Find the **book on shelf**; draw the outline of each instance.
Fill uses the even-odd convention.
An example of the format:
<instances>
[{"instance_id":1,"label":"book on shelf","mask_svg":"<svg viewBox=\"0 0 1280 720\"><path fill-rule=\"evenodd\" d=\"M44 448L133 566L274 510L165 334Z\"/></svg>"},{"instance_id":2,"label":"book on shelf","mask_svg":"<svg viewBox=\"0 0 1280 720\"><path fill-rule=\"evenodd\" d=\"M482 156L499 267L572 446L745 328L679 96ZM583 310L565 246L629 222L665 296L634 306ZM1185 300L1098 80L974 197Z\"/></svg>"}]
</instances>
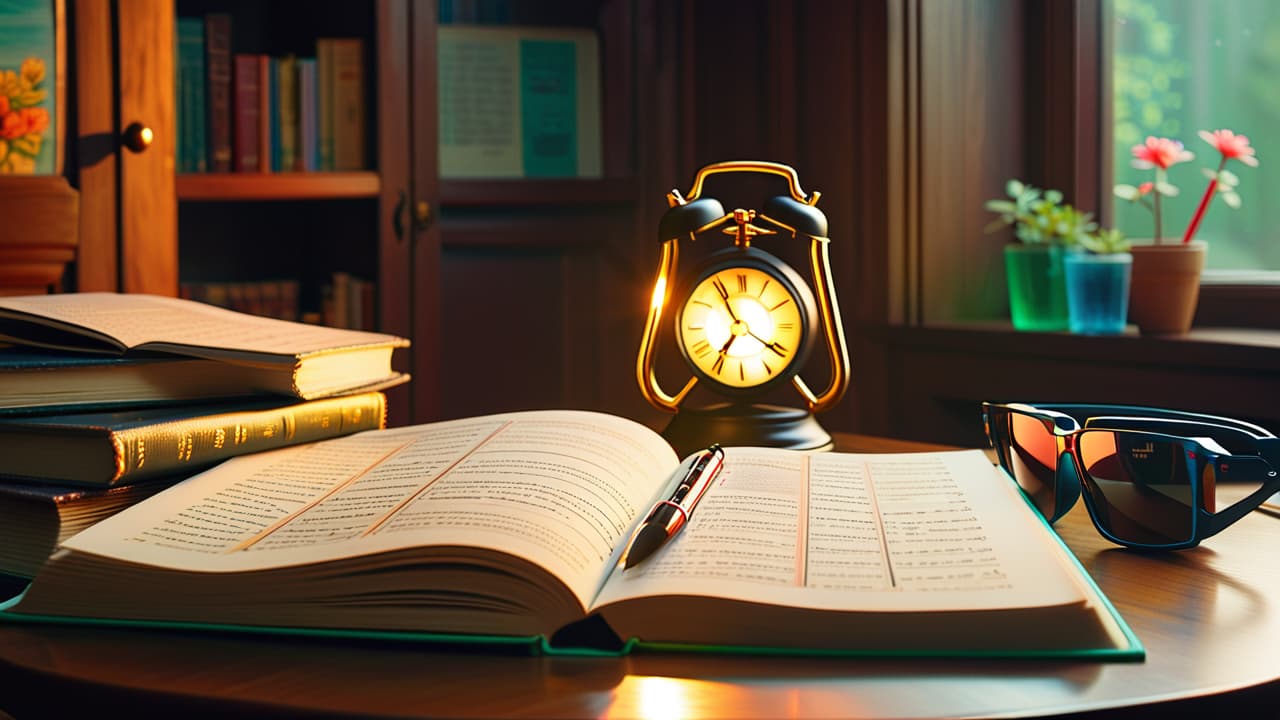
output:
<instances>
[{"instance_id":1,"label":"book on shelf","mask_svg":"<svg viewBox=\"0 0 1280 720\"><path fill-rule=\"evenodd\" d=\"M208 129L208 167L211 172L230 172L233 166L232 157L232 94L233 88L231 46L231 16L224 13L210 13L204 17L206 50Z\"/></svg>"},{"instance_id":2,"label":"book on shelf","mask_svg":"<svg viewBox=\"0 0 1280 720\"><path fill-rule=\"evenodd\" d=\"M365 134L366 112L364 50L363 40L359 38L319 38L317 42L317 63L327 63L328 67L318 67L320 101L318 105L322 112L329 112L328 118L317 125L322 138L327 127L329 146L328 157L332 164L324 166L326 170L353 171L366 169ZM322 145L322 159L326 155Z\"/></svg>"},{"instance_id":3,"label":"book on shelf","mask_svg":"<svg viewBox=\"0 0 1280 720\"><path fill-rule=\"evenodd\" d=\"M178 40L178 93L177 102L178 140L176 149L178 157L178 171L184 173L205 172L208 168L207 137L205 41L205 27L203 18L180 17L176 20Z\"/></svg>"},{"instance_id":4,"label":"book on shelf","mask_svg":"<svg viewBox=\"0 0 1280 720\"><path fill-rule=\"evenodd\" d=\"M296 165L299 170L309 172L320 170L318 123L318 82L316 62L315 58L298 58L297 63L298 119L297 149L298 159Z\"/></svg>"},{"instance_id":5,"label":"book on shelf","mask_svg":"<svg viewBox=\"0 0 1280 720\"><path fill-rule=\"evenodd\" d=\"M0 574L24 578L33 577L59 543L92 525L186 477L181 475L144 482L106 487L92 487L8 481L0 482Z\"/></svg>"},{"instance_id":6,"label":"book on shelf","mask_svg":"<svg viewBox=\"0 0 1280 720\"><path fill-rule=\"evenodd\" d=\"M1141 644L1084 570L1008 479L979 451L870 455L728 447L725 466L682 531L644 562L623 570L623 554L631 534L656 501L668 497L681 478L679 457L655 431L616 416L576 411L531 411L376 431L233 459L106 519L63 543L21 597L4 605L0 617L27 621L112 623L513 644L550 652L625 652L639 648L870 655L1069 657L1092 659L1140 659Z\"/></svg>"},{"instance_id":7,"label":"book on shelf","mask_svg":"<svg viewBox=\"0 0 1280 720\"><path fill-rule=\"evenodd\" d=\"M272 108L273 87L271 78L273 74L272 58L261 53L258 57L257 68L259 73L258 82L259 97L258 102L259 113L258 138L258 171L263 173L270 172L274 150L272 124L275 120Z\"/></svg>"},{"instance_id":8,"label":"book on shelf","mask_svg":"<svg viewBox=\"0 0 1280 720\"><path fill-rule=\"evenodd\" d=\"M410 345L407 339L385 334L323 327L245 314L185 299L139 294L91 293L0 297L0 340L28 346L115 356L142 353L158 353L220 361L274 375L275 386L305 400L363 390L383 389L407 381L409 377L391 368L393 350Z\"/></svg>"},{"instance_id":9,"label":"book on shelf","mask_svg":"<svg viewBox=\"0 0 1280 720\"><path fill-rule=\"evenodd\" d=\"M274 85L276 96L274 100L277 111L274 117L279 127L273 131L273 136L278 137L278 143L273 146L274 155L272 169L279 172L290 172L298 170L298 134L299 130L298 117L299 108L297 58L293 56L287 56L277 60L275 64L276 76Z\"/></svg>"},{"instance_id":10,"label":"book on shelf","mask_svg":"<svg viewBox=\"0 0 1280 720\"><path fill-rule=\"evenodd\" d=\"M230 457L385 427L385 396L377 391L301 402L262 398L112 411L0 416L0 453L5 459L0 476L25 481L107 486L200 469Z\"/></svg>"},{"instance_id":11,"label":"book on shelf","mask_svg":"<svg viewBox=\"0 0 1280 720\"><path fill-rule=\"evenodd\" d=\"M260 172L260 158L262 114L259 64L261 60L260 56L251 54L236 54L234 58L233 169L237 172Z\"/></svg>"},{"instance_id":12,"label":"book on shelf","mask_svg":"<svg viewBox=\"0 0 1280 720\"><path fill-rule=\"evenodd\" d=\"M441 25L438 29L439 161L441 178L493 178L602 177L599 49L595 32L587 29L498 26Z\"/></svg>"}]
</instances>

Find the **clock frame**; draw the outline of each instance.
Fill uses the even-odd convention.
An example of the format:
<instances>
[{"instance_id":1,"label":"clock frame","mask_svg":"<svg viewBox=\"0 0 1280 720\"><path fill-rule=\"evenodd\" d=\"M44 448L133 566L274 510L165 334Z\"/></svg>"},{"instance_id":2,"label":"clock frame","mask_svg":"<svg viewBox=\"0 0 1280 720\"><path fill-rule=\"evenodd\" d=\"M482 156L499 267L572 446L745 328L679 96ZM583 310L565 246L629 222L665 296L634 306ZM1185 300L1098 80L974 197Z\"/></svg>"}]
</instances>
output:
<instances>
[{"instance_id":1,"label":"clock frame","mask_svg":"<svg viewBox=\"0 0 1280 720\"><path fill-rule=\"evenodd\" d=\"M829 260L826 216L815 207L821 193L802 191L795 170L783 164L748 160L717 163L700 168L686 197L674 189L667 194L669 207L658 224L661 252L635 370L641 393L653 407L676 414L662 433L679 453L690 453L711 444L771 446L801 449L830 449L832 440L813 415L832 408L848 388L849 364ZM728 213L716 198L700 197L706 178L719 173L759 173L787 178L790 194L769 198L761 211L737 208ZM674 322L673 336L691 376L677 393L668 393L657 379L656 364L660 333ZM717 233L733 237L731 246L709 254L682 283L677 270L682 241L706 246ZM808 279L777 257L752 245L766 235L769 242L802 242L808 244ZM817 393L799 375L811 350L822 345L830 366L829 384ZM804 401L803 409L763 403L765 395L788 383ZM728 402L706 404L689 396L697 385ZM772 312L783 299L796 306L796 315ZM766 306L762 298L772 290L785 294ZM772 355L780 365L767 364ZM676 318L666 316L672 307Z\"/></svg>"}]
</instances>

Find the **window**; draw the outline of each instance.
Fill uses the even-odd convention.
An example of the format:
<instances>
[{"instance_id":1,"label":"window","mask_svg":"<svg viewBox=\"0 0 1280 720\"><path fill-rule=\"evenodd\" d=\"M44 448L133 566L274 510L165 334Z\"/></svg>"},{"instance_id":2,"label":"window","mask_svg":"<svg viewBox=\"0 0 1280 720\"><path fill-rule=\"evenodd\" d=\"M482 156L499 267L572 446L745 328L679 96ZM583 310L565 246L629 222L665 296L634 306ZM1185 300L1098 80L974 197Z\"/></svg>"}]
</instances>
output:
<instances>
[{"instance_id":1,"label":"window","mask_svg":"<svg viewBox=\"0 0 1280 720\"><path fill-rule=\"evenodd\" d=\"M1257 169L1232 160L1225 167L1239 178L1240 207L1232 210L1220 195L1212 200L1195 236L1210 243L1206 280L1273 281L1280 279L1280 204L1273 200L1280 192L1280 176L1273 170L1280 161L1280 143L1274 134L1280 120L1280 5L1273 0L1111 0L1108 18L1111 40L1112 165L1115 182L1136 185L1153 179L1153 171L1132 168L1130 149L1150 135L1181 140L1196 159L1170 168L1167 179L1180 190L1179 195L1162 199L1165 238L1181 238L1209 183L1201 168L1216 169L1220 155L1198 136L1198 131L1228 128L1248 137L1262 163ZM1115 197L1113 223L1132 238L1150 238L1154 233L1150 209Z\"/></svg>"}]
</instances>

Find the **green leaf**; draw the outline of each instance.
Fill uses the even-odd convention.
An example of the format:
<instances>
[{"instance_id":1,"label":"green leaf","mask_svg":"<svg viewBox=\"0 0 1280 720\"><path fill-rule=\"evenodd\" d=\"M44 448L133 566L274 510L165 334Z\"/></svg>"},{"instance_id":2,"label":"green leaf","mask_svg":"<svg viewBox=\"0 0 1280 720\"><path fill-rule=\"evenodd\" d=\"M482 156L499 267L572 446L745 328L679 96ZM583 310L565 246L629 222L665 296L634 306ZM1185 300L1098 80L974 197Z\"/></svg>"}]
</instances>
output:
<instances>
[{"instance_id":1,"label":"green leaf","mask_svg":"<svg viewBox=\"0 0 1280 720\"><path fill-rule=\"evenodd\" d=\"M1007 220L1002 217L993 221L984 227L984 233L988 234L1002 229L1008 226L1013 221Z\"/></svg>"},{"instance_id":2,"label":"green leaf","mask_svg":"<svg viewBox=\"0 0 1280 720\"><path fill-rule=\"evenodd\" d=\"M1126 200L1133 201L1139 199L1139 192L1137 187L1127 184L1119 184L1115 186L1113 191L1116 196Z\"/></svg>"},{"instance_id":3,"label":"green leaf","mask_svg":"<svg viewBox=\"0 0 1280 720\"><path fill-rule=\"evenodd\" d=\"M1241 205L1241 198L1237 193L1233 191L1222 193L1222 199L1227 205L1233 209L1238 209Z\"/></svg>"},{"instance_id":4,"label":"green leaf","mask_svg":"<svg viewBox=\"0 0 1280 720\"><path fill-rule=\"evenodd\" d=\"M1218 173L1217 178L1220 184L1223 185L1234 188L1239 184L1239 178L1232 172L1224 169Z\"/></svg>"},{"instance_id":5,"label":"green leaf","mask_svg":"<svg viewBox=\"0 0 1280 720\"><path fill-rule=\"evenodd\" d=\"M1044 194L1045 201L1055 205L1062 202L1063 198L1063 194L1059 191L1055 190L1047 190Z\"/></svg>"},{"instance_id":6,"label":"green leaf","mask_svg":"<svg viewBox=\"0 0 1280 720\"><path fill-rule=\"evenodd\" d=\"M1004 200L990 200L984 204L984 208L989 211L1003 213L1012 213L1016 211L1016 205L1012 201Z\"/></svg>"},{"instance_id":7,"label":"green leaf","mask_svg":"<svg viewBox=\"0 0 1280 720\"><path fill-rule=\"evenodd\" d=\"M1155 190L1162 195L1169 197L1176 197L1179 193L1179 189L1175 186L1166 182L1159 182L1155 184Z\"/></svg>"},{"instance_id":8,"label":"green leaf","mask_svg":"<svg viewBox=\"0 0 1280 720\"><path fill-rule=\"evenodd\" d=\"M1015 179L1010 179L1006 185L1006 191L1007 195L1013 198L1017 198L1023 194L1025 187L1023 183Z\"/></svg>"}]
</instances>

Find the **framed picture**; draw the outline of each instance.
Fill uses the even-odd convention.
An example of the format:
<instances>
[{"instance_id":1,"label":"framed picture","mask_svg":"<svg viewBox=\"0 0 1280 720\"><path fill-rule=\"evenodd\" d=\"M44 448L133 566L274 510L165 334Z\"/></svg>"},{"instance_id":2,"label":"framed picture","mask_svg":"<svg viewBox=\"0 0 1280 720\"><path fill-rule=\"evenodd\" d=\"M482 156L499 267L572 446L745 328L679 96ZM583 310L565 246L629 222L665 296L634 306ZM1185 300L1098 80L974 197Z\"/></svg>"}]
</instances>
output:
<instances>
[{"instance_id":1,"label":"framed picture","mask_svg":"<svg viewBox=\"0 0 1280 720\"><path fill-rule=\"evenodd\" d=\"M0 174L19 175L55 175L61 173L63 160L60 156L64 121L61 116L65 59L64 0L0 0Z\"/></svg>"}]
</instances>

